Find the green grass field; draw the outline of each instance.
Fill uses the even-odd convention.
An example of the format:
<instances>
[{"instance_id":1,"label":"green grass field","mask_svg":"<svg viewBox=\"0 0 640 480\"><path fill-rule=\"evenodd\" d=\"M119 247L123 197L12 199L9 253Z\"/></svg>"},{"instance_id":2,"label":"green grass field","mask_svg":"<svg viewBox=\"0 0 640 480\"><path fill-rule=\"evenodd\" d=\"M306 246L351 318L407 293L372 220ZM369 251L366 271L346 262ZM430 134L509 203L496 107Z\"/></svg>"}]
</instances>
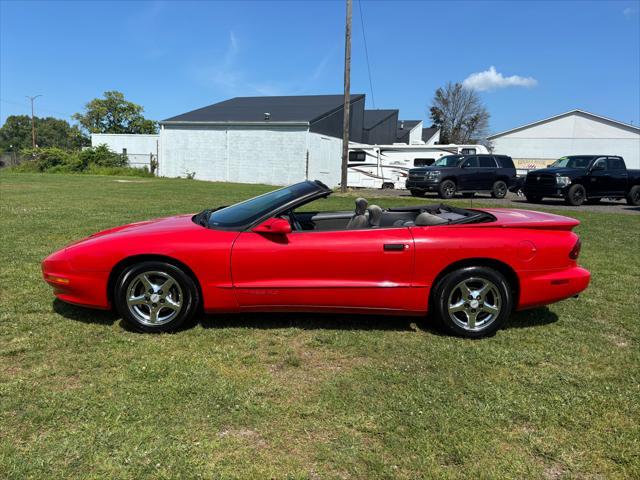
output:
<instances>
[{"instance_id":1,"label":"green grass field","mask_svg":"<svg viewBox=\"0 0 640 480\"><path fill-rule=\"evenodd\" d=\"M0 281L0 478L430 478L640 478L640 216L579 212L583 251L580 262L593 272L592 286L577 300L569 300L544 308L516 314L494 337L478 341L448 337L414 318L293 314L207 316L193 328L171 335L143 335L124 330L117 315L73 307L55 301L50 288L41 280L40 261L53 250L97 230L142 219L196 211L238 200L269 190L264 186L220 184L185 180L0 173ZM335 196L322 204L325 209L350 208L354 198ZM381 205L397 205L426 200L377 199Z\"/></svg>"}]
</instances>

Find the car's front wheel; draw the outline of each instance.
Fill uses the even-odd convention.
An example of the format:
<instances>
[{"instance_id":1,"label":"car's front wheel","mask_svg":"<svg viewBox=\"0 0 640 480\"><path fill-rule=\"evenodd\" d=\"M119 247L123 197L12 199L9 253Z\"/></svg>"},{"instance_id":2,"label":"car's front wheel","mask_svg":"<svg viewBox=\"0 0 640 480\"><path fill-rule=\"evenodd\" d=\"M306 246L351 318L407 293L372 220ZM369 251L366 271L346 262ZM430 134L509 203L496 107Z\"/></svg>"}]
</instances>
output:
<instances>
[{"instance_id":1,"label":"car's front wheel","mask_svg":"<svg viewBox=\"0 0 640 480\"><path fill-rule=\"evenodd\" d=\"M573 184L569 189L565 197L565 201L568 205L575 206L579 206L583 204L587 199L586 189L582 185L578 184Z\"/></svg>"},{"instance_id":2,"label":"car's front wheel","mask_svg":"<svg viewBox=\"0 0 640 480\"><path fill-rule=\"evenodd\" d=\"M438 193L441 198L445 199L449 199L453 198L456 192L456 183L451 180L445 180L441 182L438 188Z\"/></svg>"},{"instance_id":3,"label":"car's front wheel","mask_svg":"<svg viewBox=\"0 0 640 480\"><path fill-rule=\"evenodd\" d=\"M513 302L510 285L504 275L492 268L478 266L458 269L450 273L441 279L435 287L431 303L436 315L446 329L458 336L473 338L477 338L491 335L502 326L512 310Z\"/></svg>"},{"instance_id":4,"label":"car's front wheel","mask_svg":"<svg viewBox=\"0 0 640 480\"><path fill-rule=\"evenodd\" d=\"M199 301L198 289L193 280L181 269L170 263L158 261L145 261L133 265L125 269L117 279L113 298L116 308L126 322L136 330L147 332L163 332L174 331L191 319L197 308Z\"/></svg>"}]
</instances>

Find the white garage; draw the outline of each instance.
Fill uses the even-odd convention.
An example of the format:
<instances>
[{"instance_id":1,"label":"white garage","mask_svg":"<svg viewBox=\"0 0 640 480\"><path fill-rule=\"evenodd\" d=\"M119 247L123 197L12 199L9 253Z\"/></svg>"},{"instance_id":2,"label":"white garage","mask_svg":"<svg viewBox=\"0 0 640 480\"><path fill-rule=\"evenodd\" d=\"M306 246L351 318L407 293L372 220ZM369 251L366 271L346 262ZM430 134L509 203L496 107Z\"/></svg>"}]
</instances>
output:
<instances>
[{"instance_id":1,"label":"white garage","mask_svg":"<svg viewBox=\"0 0 640 480\"><path fill-rule=\"evenodd\" d=\"M598 154L620 155L624 158L629 168L640 168L640 128L577 109L571 111L512 129L487 137L493 145L493 152L511 156L519 169L530 169L543 167L552 161L565 155Z\"/></svg>"},{"instance_id":2,"label":"white garage","mask_svg":"<svg viewBox=\"0 0 640 480\"><path fill-rule=\"evenodd\" d=\"M319 179L332 188L340 183L343 110L343 95L319 95L315 96L238 97L170 118L160 122L159 175L169 177L195 175L195 179L215 181L285 185L309 179ZM362 141L365 95L351 95L351 140Z\"/></svg>"}]
</instances>

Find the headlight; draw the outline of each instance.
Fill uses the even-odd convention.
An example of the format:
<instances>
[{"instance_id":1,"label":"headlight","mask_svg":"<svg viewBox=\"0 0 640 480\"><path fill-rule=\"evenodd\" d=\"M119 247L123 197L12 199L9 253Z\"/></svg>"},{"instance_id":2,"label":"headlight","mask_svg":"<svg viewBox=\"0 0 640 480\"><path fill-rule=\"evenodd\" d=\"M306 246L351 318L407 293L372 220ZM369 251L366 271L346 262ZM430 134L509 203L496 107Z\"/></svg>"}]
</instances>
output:
<instances>
[{"instance_id":1,"label":"headlight","mask_svg":"<svg viewBox=\"0 0 640 480\"><path fill-rule=\"evenodd\" d=\"M437 178L441 173L441 171L437 171L428 171L425 176L425 178Z\"/></svg>"},{"instance_id":2,"label":"headlight","mask_svg":"<svg viewBox=\"0 0 640 480\"><path fill-rule=\"evenodd\" d=\"M567 176L556 176L556 184L559 186L566 186L571 184L571 178Z\"/></svg>"}]
</instances>

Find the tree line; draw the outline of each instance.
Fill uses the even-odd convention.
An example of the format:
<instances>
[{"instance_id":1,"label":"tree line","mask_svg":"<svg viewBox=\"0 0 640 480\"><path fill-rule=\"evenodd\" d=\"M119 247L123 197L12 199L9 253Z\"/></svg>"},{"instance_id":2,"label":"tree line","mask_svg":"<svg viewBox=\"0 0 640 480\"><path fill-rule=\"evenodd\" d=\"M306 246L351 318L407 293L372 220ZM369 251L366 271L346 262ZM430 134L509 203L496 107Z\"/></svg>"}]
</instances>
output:
<instances>
[{"instance_id":1,"label":"tree line","mask_svg":"<svg viewBox=\"0 0 640 480\"><path fill-rule=\"evenodd\" d=\"M96 98L86 104L83 112L74 114L71 118L79 123L73 126L67 120L50 117L34 117L36 132L36 145L40 148L57 148L65 150L77 150L90 144L90 133L141 134L158 133L158 124L155 120L146 119L143 114L143 107L125 99L124 95L117 91L107 91L102 98ZM32 118L27 115L13 115L8 117L0 130L0 151L9 152L18 152L32 148Z\"/></svg>"}]
</instances>

